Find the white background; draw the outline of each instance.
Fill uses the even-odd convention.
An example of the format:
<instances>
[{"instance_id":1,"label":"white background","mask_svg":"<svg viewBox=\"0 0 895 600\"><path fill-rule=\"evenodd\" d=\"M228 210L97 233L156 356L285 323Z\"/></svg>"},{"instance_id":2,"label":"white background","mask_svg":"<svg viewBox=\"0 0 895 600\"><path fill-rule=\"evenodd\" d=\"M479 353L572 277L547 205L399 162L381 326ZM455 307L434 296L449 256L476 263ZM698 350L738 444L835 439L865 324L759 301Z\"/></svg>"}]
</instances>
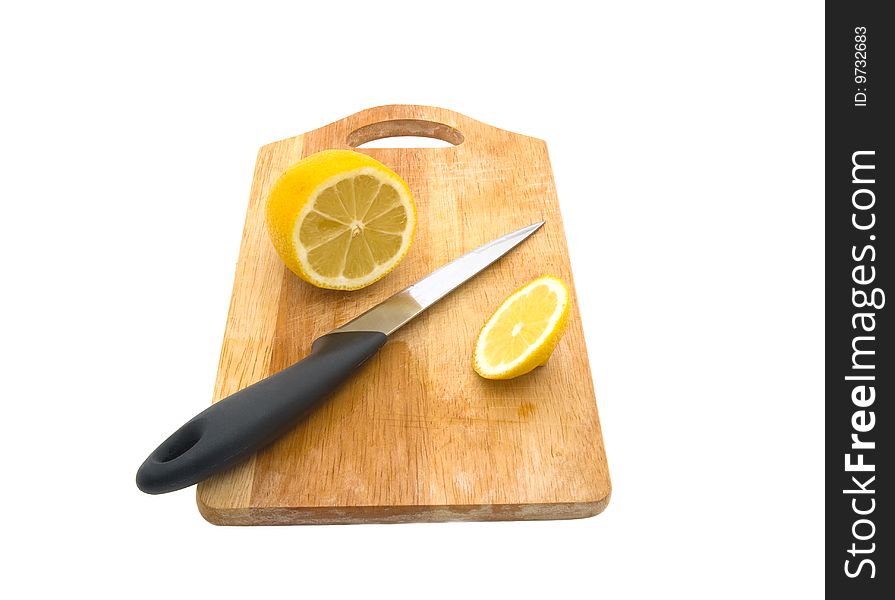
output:
<instances>
[{"instance_id":1,"label":"white background","mask_svg":"<svg viewBox=\"0 0 895 600\"><path fill-rule=\"evenodd\" d=\"M821 4L806 2L521 3L295 2L234 10L219 4L28 3L0 8L0 212L3 404L3 597L397 597L812 598L822 593L823 483L823 14ZM548 141L571 254L614 488L605 513L583 521L218 529L198 516L192 490L152 498L136 491L135 469L163 437L210 401L256 151L262 144L304 132L364 108L387 103L433 104Z\"/></svg>"}]
</instances>

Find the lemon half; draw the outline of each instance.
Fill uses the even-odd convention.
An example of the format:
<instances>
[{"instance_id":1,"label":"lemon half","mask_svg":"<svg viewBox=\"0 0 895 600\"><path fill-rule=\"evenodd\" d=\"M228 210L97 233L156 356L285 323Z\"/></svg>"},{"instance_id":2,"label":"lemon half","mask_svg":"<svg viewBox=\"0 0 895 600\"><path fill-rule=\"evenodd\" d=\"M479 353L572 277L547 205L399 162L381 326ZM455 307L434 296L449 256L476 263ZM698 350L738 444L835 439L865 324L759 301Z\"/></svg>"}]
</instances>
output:
<instances>
[{"instance_id":1,"label":"lemon half","mask_svg":"<svg viewBox=\"0 0 895 600\"><path fill-rule=\"evenodd\" d=\"M567 323L570 301L569 289L561 280L553 276L547 275L530 282L517 290L505 300L483 326L475 343L473 362L473 368L481 376L488 379L508 379L525 374L546 363L563 334Z\"/></svg>"},{"instance_id":2,"label":"lemon half","mask_svg":"<svg viewBox=\"0 0 895 600\"><path fill-rule=\"evenodd\" d=\"M266 207L266 218L269 235L278 253L289 269L305 281L321 288L347 290L363 288L382 278L396 267L407 253L412 243L416 224L416 210L410 189L400 177L380 162L364 154L347 150L326 150L307 157L291 167L273 184Z\"/></svg>"}]
</instances>

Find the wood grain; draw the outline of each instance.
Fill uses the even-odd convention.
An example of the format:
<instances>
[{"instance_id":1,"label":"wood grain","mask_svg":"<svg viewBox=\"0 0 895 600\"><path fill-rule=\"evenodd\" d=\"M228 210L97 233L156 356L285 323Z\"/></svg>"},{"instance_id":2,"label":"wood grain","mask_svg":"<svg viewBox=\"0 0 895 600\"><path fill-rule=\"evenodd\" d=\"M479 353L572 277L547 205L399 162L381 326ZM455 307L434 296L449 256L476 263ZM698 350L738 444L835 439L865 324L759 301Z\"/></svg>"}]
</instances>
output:
<instances>
[{"instance_id":1,"label":"wood grain","mask_svg":"<svg viewBox=\"0 0 895 600\"><path fill-rule=\"evenodd\" d=\"M543 219L547 224L523 245L399 331L361 371L302 424L250 460L199 485L197 499L201 514L212 523L234 525L581 518L599 513L608 503L611 487L560 213L544 141L494 128L454 112L433 107L394 105L366 110L306 134L264 146L258 156L214 395L218 400L305 357L313 340L468 250L515 229ZM401 175L414 193L419 215L415 243L406 259L385 279L357 292L321 290L308 285L286 270L267 239L262 210L271 184L290 164L326 148L349 148L373 139L399 135L423 135L451 141L454 147L361 149ZM573 298L568 330L546 367L514 380L499 382L480 379L471 368L471 352L477 332L502 299L522 284L547 272L569 282Z\"/></svg>"}]
</instances>

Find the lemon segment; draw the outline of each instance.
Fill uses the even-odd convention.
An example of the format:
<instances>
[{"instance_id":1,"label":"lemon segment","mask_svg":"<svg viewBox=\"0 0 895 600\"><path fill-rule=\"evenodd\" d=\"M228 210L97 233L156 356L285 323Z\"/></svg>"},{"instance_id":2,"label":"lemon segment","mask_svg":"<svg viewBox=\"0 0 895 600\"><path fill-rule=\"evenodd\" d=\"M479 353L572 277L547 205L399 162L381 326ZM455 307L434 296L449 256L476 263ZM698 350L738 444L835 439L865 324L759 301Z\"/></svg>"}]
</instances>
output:
<instances>
[{"instance_id":1,"label":"lemon segment","mask_svg":"<svg viewBox=\"0 0 895 600\"><path fill-rule=\"evenodd\" d=\"M366 155L348 150L327 150L307 157L289 168L273 185L266 206L266 221L272 243L287 267L304 280L316 286L329 289L352 290L366 287L388 274L406 255L412 243L416 224L416 210L410 189L400 177L381 163Z\"/></svg>"},{"instance_id":2,"label":"lemon segment","mask_svg":"<svg viewBox=\"0 0 895 600\"><path fill-rule=\"evenodd\" d=\"M522 375L546 363L563 334L567 323L570 301L569 289L561 280L553 276L547 275L530 282L517 290L504 301L482 327L474 347L473 368L481 376L488 379L508 379Z\"/></svg>"}]
</instances>

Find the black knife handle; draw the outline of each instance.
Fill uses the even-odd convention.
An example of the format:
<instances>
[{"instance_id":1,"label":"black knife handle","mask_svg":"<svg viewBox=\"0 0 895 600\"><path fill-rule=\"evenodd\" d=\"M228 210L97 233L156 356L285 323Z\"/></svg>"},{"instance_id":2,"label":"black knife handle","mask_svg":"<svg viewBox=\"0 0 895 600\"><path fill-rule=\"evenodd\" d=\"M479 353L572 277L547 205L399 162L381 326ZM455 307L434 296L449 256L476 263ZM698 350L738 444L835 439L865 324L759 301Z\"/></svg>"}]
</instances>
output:
<instances>
[{"instance_id":1,"label":"black knife handle","mask_svg":"<svg viewBox=\"0 0 895 600\"><path fill-rule=\"evenodd\" d=\"M166 493L187 487L239 462L289 430L297 420L308 413L385 343L387 336L380 332L362 331L333 333L322 336L313 343L311 354L299 362L216 403L187 422L152 452L137 472L136 482L139 489L150 494Z\"/></svg>"}]
</instances>

